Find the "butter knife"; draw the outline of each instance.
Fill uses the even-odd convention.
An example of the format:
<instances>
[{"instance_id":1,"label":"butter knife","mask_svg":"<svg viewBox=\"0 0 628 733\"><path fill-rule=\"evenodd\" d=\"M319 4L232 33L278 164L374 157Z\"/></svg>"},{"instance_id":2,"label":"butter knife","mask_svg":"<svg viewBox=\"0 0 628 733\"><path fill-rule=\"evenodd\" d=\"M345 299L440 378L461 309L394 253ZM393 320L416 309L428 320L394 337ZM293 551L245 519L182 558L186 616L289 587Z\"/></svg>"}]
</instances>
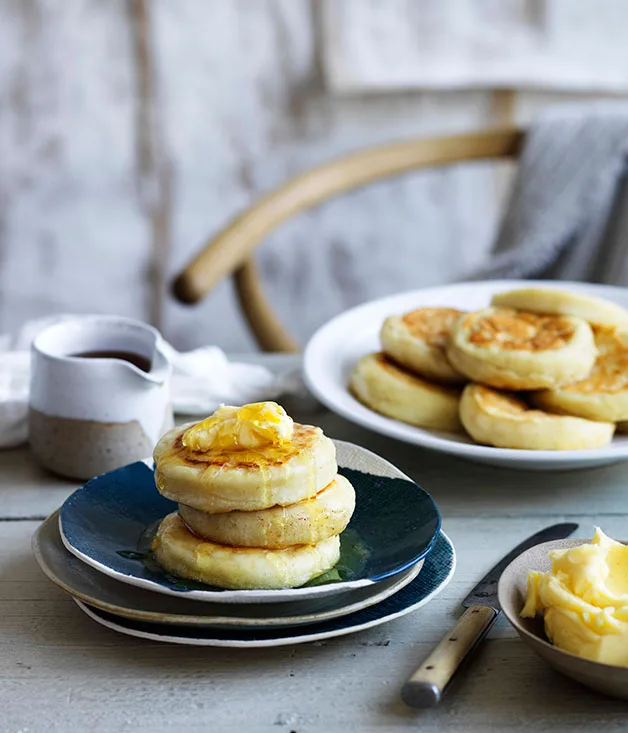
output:
<instances>
[{"instance_id":1,"label":"butter knife","mask_svg":"<svg viewBox=\"0 0 628 733\"><path fill-rule=\"evenodd\" d=\"M412 707L423 708L430 707L439 703L448 685L461 666L487 634L501 612L497 598L497 584L504 569L519 555L526 550L541 543L568 537L579 527L576 523L563 523L548 527L536 533L518 545L495 565L462 602L462 606L466 609L453 629L446 635L405 684L402 689L401 696L404 702Z\"/></svg>"}]
</instances>

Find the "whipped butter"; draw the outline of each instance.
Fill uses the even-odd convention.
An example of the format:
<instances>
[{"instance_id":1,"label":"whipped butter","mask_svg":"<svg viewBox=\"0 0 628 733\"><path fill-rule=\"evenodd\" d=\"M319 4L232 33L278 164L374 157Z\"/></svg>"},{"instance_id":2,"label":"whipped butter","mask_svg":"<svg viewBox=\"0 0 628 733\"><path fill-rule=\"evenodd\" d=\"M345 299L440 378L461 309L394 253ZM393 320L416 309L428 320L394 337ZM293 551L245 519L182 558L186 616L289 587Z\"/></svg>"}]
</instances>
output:
<instances>
[{"instance_id":1,"label":"whipped butter","mask_svg":"<svg viewBox=\"0 0 628 733\"><path fill-rule=\"evenodd\" d=\"M628 547L609 538L598 527L590 543L568 549L551 551L552 570L546 573L531 570L528 576L526 602L521 617L534 617L538 611L543 613L546 633L550 641L559 648L585 658L617 666L628 666Z\"/></svg>"},{"instance_id":2,"label":"whipped butter","mask_svg":"<svg viewBox=\"0 0 628 733\"><path fill-rule=\"evenodd\" d=\"M243 450L282 445L291 441L294 429L293 420L280 405L271 401L247 404L241 407L222 405L209 417L187 430L182 436L183 446L195 452L204 452L212 450Z\"/></svg>"}]
</instances>

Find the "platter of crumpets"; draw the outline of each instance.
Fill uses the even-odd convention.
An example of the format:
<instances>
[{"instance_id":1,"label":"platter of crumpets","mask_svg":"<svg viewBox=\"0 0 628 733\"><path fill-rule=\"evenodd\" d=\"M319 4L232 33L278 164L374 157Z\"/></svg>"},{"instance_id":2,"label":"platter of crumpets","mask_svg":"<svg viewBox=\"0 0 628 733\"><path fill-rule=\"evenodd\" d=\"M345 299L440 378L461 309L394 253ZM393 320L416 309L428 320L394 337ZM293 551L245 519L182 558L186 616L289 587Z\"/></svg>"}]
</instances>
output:
<instances>
[{"instance_id":1,"label":"platter of crumpets","mask_svg":"<svg viewBox=\"0 0 628 733\"><path fill-rule=\"evenodd\" d=\"M399 294L358 306L329 321L311 338L304 353L304 376L309 389L326 406L346 418L383 435L462 458L498 466L537 470L576 469L628 460L628 290L620 287L558 281L497 280L454 284Z\"/></svg>"}]
</instances>

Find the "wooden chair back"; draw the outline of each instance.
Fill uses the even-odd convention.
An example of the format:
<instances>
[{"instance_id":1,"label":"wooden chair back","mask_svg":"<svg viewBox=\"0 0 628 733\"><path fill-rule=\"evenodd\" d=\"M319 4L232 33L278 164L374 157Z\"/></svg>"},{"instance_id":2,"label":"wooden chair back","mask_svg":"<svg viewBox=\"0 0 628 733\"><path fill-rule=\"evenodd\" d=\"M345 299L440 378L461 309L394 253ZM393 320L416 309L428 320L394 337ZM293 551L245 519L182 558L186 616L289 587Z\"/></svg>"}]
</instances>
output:
<instances>
[{"instance_id":1,"label":"wooden chair back","mask_svg":"<svg viewBox=\"0 0 628 733\"><path fill-rule=\"evenodd\" d=\"M520 128L508 127L468 134L402 142L364 150L333 161L303 173L262 198L234 219L205 246L174 281L173 292L179 300L186 303L197 303L225 276L234 275L237 295L246 319L260 347L266 351L293 352L299 350L298 342L285 330L265 294L251 253L277 225L296 214L333 197L380 179L418 169L475 160L513 158L519 155L525 133Z\"/></svg>"}]
</instances>

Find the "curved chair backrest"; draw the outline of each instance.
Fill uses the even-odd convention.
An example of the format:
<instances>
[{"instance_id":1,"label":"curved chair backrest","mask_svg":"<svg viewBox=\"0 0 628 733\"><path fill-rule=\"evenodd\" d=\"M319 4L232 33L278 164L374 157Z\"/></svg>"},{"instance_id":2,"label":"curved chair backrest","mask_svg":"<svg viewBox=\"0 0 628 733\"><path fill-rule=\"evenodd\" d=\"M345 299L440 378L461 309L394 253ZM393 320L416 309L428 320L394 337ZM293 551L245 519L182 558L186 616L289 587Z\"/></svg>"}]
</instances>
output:
<instances>
[{"instance_id":1,"label":"curved chair backrest","mask_svg":"<svg viewBox=\"0 0 628 733\"><path fill-rule=\"evenodd\" d=\"M281 324L264 293L256 267L251 257L254 250L277 225L295 214L335 196L376 180L417 169L473 160L517 157L525 135L522 129L508 127L469 134L403 142L360 151L305 172L264 197L237 217L211 241L204 248L175 280L173 287L176 298L187 303L199 302L224 276L234 274L238 297L245 316L260 346L267 351L297 351L300 347Z\"/></svg>"}]
</instances>

